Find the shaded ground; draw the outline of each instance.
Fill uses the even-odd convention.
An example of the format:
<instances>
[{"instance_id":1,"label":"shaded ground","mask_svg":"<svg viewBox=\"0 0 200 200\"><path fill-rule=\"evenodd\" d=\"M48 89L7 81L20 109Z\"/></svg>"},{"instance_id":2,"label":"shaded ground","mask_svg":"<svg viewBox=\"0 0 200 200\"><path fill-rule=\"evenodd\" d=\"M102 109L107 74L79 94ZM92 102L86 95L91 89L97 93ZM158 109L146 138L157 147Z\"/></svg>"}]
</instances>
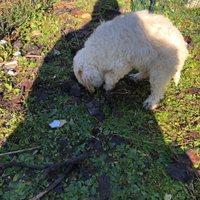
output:
<instances>
[{"instance_id":1,"label":"shaded ground","mask_svg":"<svg viewBox=\"0 0 200 200\"><path fill-rule=\"evenodd\" d=\"M53 5L53 11L47 12L42 10L35 20L22 25L18 30L15 39L18 43L13 40L3 52L0 58L8 60L12 57L13 50L8 50L15 45L21 48L22 55L32 54L37 55L45 55L41 58L20 58L17 66L14 70L18 75L10 76L2 68L0 77L1 85L0 95L1 121L1 135L2 153L32 147L40 146L39 150L0 157L0 163L9 162L13 159L19 162L41 164L58 163L75 157L83 153L89 153L88 158L74 167L58 186L43 198L56 199L162 199L168 194L177 199L199 199L199 181L183 183L171 178L166 169L173 161L171 157L175 154L182 154L189 149L194 149L198 155L199 139L199 108L200 104L199 97L200 82L199 77L199 54L192 37L187 41L190 47L190 57L184 67L179 87L170 82L168 90L158 109L154 111L147 111L142 108L142 103L147 97L150 92L150 86L147 79L137 84L133 83L126 77L119 82L111 94L112 99L106 97L105 91L101 88L91 95L84 87L80 86L80 91L71 90L73 84L65 81L76 80L72 72L72 60L76 52L83 47L84 42L98 24L101 19L109 20L118 15L122 8L129 10L131 2L125 2L119 5L115 0L105 4L106 1L92 2L84 2L80 3L57 3ZM0 169L2 190L0 192L4 199L29 199L36 195L49 185L64 171L63 167L49 174L40 185L37 180L43 171L17 167ZM68 122L63 127L56 129L51 129L49 125L52 121L64 119ZM86 19L81 19L85 13Z\"/></svg>"}]
</instances>

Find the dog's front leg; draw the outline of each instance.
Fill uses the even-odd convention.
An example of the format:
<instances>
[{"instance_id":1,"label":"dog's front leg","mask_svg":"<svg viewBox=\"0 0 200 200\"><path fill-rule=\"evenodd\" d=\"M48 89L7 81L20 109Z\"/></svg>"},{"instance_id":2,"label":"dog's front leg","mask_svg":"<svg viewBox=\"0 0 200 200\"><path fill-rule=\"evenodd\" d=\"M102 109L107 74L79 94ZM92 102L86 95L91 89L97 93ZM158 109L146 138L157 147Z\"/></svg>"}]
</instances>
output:
<instances>
[{"instance_id":1,"label":"dog's front leg","mask_svg":"<svg viewBox=\"0 0 200 200\"><path fill-rule=\"evenodd\" d=\"M115 74L111 71L107 72L104 76L104 80L105 82L104 86L103 86L106 91L108 91L112 90L115 86L119 79L116 75L115 77Z\"/></svg>"}]
</instances>

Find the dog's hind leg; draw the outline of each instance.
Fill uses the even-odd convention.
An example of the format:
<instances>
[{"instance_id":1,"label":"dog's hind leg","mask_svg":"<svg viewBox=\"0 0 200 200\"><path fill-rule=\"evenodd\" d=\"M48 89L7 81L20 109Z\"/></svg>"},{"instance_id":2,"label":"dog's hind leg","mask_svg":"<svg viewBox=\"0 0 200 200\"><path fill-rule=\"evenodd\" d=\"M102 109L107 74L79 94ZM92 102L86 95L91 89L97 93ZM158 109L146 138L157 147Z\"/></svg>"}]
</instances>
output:
<instances>
[{"instance_id":1,"label":"dog's hind leg","mask_svg":"<svg viewBox=\"0 0 200 200\"><path fill-rule=\"evenodd\" d=\"M151 93L147 99L147 100L144 101L143 106L146 109L151 110L156 108L157 107L157 103L164 97L164 93L165 93L167 89L166 85L169 81L173 74L170 74L166 72L162 71L152 71L154 72L150 73L150 79L149 81L151 85Z\"/></svg>"},{"instance_id":2,"label":"dog's hind leg","mask_svg":"<svg viewBox=\"0 0 200 200\"><path fill-rule=\"evenodd\" d=\"M137 83L138 82L143 79L147 78L149 76L149 72L147 71L141 71L138 73L134 74L130 74L129 76L133 81Z\"/></svg>"}]
</instances>

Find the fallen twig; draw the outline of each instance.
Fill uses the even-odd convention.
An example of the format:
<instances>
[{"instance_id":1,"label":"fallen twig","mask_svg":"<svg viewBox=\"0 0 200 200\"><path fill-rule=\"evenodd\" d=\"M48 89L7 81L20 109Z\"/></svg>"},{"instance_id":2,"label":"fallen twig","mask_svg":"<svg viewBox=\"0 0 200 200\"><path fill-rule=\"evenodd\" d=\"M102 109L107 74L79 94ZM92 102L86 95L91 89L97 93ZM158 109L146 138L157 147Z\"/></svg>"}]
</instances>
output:
<instances>
[{"instance_id":1,"label":"fallen twig","mask_svg":"<svg viewBox=\"0 0 200 200\"><path fill-rule=\"evenodd\" d=\"M26 56L25 54L25 57L30 58L39 57L39 58L43 56L39 55L31 55L27 54Z\"/></svg>"},{"instance_id":2,"label":"fallen twig","mask_svg":"<svg viewBox=\"0 0 200 200\"><path fill-rule=\"evenodd\" d=\"M43 195L47 193L51 190L57 185L59 184L62 179L66 176L66 173L67 175L73 166L73 164L70 164L65 170L59 178L55 180L52 184L40 193L31 199L29 200L36 200L43 196Z\"/></svg>"},{"instance_id":3,"label":"fallen twig","mask_svg":"<svg viewBox=\"0 0 200 200\"><path fill-rule=\"evenodd\" d=\"M94 31L90 31L83 37L85 38L91 33Z\"/></svg>"},{"instance_id":4,"label":"fallen twig","mask_svg":"<svg viewBox=\"0 0 200 200\"><path fill-rule=\"evenodd\" d=\"M37 147L26 149L16 151L4 153L0 154L0 156L9 155L17 153L22 153L23 152L30 151L40 148L39 146Z\"/></svg>"},{"instance_id":5,"label":"fallen twig","mask_svg":"<svg viewBox=\"0 0 200 200\"><path fill-rule=\"evenodd\" d=\"M10 162L13 162L17 157L15 155Z\"/></svg>"},{"instance_id":6,"label":"fallen twig","mask_svg":"<svg viewBox=\"0 0 200 200\"><path fill-rule=\"evenodd\" d=\"M0 63L0 65L1 65L13 62L13 61L17 61L18 59L19 58L15 59L12 60L8 61L7 61Z\"/></svg>"},{"instance_id":7,"label":"fallen twig","mask_svg":"<svg viewBox=\"0 0 200 200\"><path fill-rule=\"evenodd\" d=\"M66 165L67 165L67 167L60 177L55 180L52 184L43 191L31 199L29 200L36 200L43 196L43 195L47 193L60 183L60 182L69 172L72 168L74 164L76 164L84 160L87 156L87 154L83 154L77 157L72 159L65 162L60 163L51 165L43 174L42 176L41 174L40 181L44 178L49 172L54 170L58 168L59 167Z\"/></svg>"},{"instance_id":8,"label":"fallen twig","mask_svg":"<svg viewBox=\"0 0 200 200\"><path fill-rule=\"evenodd\" d=\"M115 92L111 92L111 94L130 94L130 91L125 89L121 89Z\"/></svg>"},{"instance_id":9,"label":"fallen twig","mask_svg":"<svg viewBox=\"0 0 200 200\"><path fill-rule=\"evenodd\" d=\"M84 154L82 155L81 155L71 160L65 161L60 163L54 164L47 168L44 172L40 177L39 182L40 182L45 178L48 173L57 169L63 166L68 166L72 164L72 165L77 163L84 159L85 159L86 155Z\"/></svg>"},{"instance_id":10,"label":"fallen twig","mask_svg":"<svg viewBox=\"0 0 200 200\"><path fill-rule=\"evenodd\" d=\"M44 169L49 167L53 164L43 165L34 164L26 163L15 162L11 162L9 163L4 163L0 164L0 168L8 167L13 166L26 167L36 169Z\"/></svg>"},{"instance_id":11,"label":"fallen twig","mask_svg":"<svg viewBox=\"0 0 200 200\"><path fill-rule=\"evenodd\" d=\"M52 184L43 191L31 199L29 200L36 200L43 196L43 195L47 193L51 190L57 185L59 184L61 180L65 177L66 173L67 175L71 169L72 169L73 165L78 163L86 159L87 155L88 154L81 154L83 155L79 155L79 156L67 161L59 163L53 164L41 165L26 163L15 162L5 163L0 164L0 167L18 166L23 167L27 167L37 169L46 169L42 175L41 176L39 180L41 182L45 177L48 173L59 168L59 167L66 166L68 166L67 167L60 177L55 180Z\"/></svg>"}]
</instances>

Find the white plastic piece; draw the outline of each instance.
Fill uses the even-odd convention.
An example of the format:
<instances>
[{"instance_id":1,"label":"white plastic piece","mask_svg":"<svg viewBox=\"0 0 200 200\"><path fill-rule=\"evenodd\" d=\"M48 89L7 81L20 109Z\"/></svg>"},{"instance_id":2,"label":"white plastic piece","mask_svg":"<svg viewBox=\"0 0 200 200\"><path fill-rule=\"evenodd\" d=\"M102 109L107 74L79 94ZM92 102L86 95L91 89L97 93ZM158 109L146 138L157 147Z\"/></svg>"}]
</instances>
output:
<instances>
[{"instance_id":1,"label":"white plastic piece","mask_svg":"<svg viewBox=\"0 0 200 200\"><path fill-rule=\"evenodd\" d=\"M65 120L55 120L50 124L48 124L52 127L50 128L57 128L61 127L66 123L68 122Z\"/></svg>"}]
</instances>

